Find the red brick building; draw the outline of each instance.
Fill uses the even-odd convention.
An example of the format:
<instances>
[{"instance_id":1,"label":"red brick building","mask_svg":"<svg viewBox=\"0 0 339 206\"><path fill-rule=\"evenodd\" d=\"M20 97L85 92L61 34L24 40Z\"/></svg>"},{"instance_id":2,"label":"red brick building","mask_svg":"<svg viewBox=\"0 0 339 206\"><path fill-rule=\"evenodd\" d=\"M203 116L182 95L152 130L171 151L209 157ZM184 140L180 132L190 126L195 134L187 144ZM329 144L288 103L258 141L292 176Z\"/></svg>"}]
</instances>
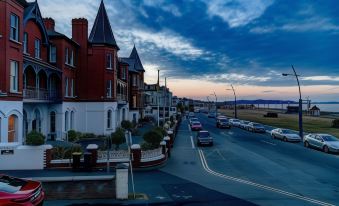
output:
<instances>
[{"instance_id":1,"label":"red brick building","mask_svg":"<svg viewBox=\"0 0 339 206\"><path fill-rule=\"evenodd\" d=\"M37 1L29 3L24 0L6 0L0 2L0 139L0 145L22 144L27 133L34 130L42 133L50 139L61 139L66 138L67 131L71 129L82 132L89 132L99 134L111 134L119 125L122 120L138 120L143 114L143 99L144 70L135 46L129 58L118 58L119 47L116 42L103 1L101 3L94 23L88 36L88 20L81 18L70 20L72 25L72 34L71 38L55 30L55 21L50 18L42 18Z\"/></svg>"}]
</instances>

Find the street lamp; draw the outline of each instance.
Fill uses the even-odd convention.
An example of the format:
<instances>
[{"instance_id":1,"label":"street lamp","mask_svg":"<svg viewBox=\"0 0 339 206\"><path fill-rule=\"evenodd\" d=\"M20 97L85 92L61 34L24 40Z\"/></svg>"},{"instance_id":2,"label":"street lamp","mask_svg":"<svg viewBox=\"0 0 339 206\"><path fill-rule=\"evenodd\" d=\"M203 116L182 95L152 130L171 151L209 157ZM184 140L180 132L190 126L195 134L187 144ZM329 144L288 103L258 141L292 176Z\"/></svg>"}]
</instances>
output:
<instances>
[{"instance_id":1,"label":"street lamp","mask_svg":"<svg viewBox=\"0 0 339 206\"><path fill-rule=\"evenodd\" d=\"M218 113L217 112L217 96L215 92L212 94L209 95L214 95L216 99L215 105L216 109L215 107L215 112L216 118Z\"/></svg>"},{"instance_id":2,"label":"street lamp","mask_svg":"<svg viewBox=\"0 0 339 206\"><path fill-rule=\"evenodd\" d=\"M292 74L284 73L281 75L286 76L295 76L296 78L299 90L299 107L298 111L299 115L299 134L302 139L303 137L303 130L302 113L302 101L300 85L298 77L299 76L301 76L296 73L296 72L293 65L291 65L294 73Z\"/></svg>"},{"instance_id":3,"label":"street lamp","mask_svg":"<svg viewBox=\"0 0 339 206\"><path fill-rule=\"evenodd\" d=\"M210 112L210 103L209 96L207 96L208 104L208 112Z\"/></svg>"},{"instance_id":4,"label":"street lamp","mask_svg":"<svg viewBox=\"0 0 339 206\"><path fill-rule=\"evenodd\" d=\"M232 90L233 91L235 100L234 101L234 118L237 119L237 105L236 94L233 86L231 83L231 88L233 89L225 89L228 90Z\"/></svg>"}]
</instances>

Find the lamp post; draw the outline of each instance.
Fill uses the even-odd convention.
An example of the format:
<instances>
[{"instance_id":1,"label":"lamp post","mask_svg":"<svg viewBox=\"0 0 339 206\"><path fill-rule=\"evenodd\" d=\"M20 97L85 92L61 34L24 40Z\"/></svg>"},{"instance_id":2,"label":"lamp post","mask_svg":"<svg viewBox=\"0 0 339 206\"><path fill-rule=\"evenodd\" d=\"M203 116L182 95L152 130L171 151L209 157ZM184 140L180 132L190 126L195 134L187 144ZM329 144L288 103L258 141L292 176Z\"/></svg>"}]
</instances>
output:
<instances>
[{"instance_id":1,"label":"lamp post","mask_svg":"<svg viewBox=\"0 0 339 206\"><path fill-rule=\"evenodd\" d=\"M159 91L160 87L159 78L159 74L160 70L158 68L158 73L157 88L157 124L158 128L160 124L159 122L160 116L160 98Z\"/></svg>"},{"instance_id":2,"label":"lamp post","mask_svg":"<svg viewBox=\"0 0 339 206\"><path fill-rule=\"evenodd\" d=\"M210 103L209 96L207 96L208 104L208 112L210 112Z\"/></svg>"},{"instance_id":3,"label":"lamp post","mask_svg":"<svg viewBox=\"0 0 339 206\"><path fill-rule=\"evenodd\" d=\"M237 119L237 102L235 90L232 84L231 83L231 88L233 89L225 89L228 90L232 90L234 94L234 99L235 97L234 102L234 118Z\"/></svg>"},{"instance_id":4,"label":"lamp post","mask_svg":"<svg viewBox=\"0 0 339 206\"><path fill-rule=\"evenodd\" d=\"M217 96L215 92L212 94L210 95L214 95L216 99L215 106L215 112L216 118L218 116L217 113L218 115L217 110Z\"/></svg>"},{"instance_id":5,"label":"lamp post","mask_svg":"<svg viewBox=\"0 0 339 206\"><path fill-rule=\"evenodd\" d=\"M302 139L303 137L303 128L302 111L302 103L301 90L299 81L298 76L301 76L297 74L295 70L293 65L292 64L293 74L284 73L281 75L286 76L295 76L297 81L299 92L299 107L298 111L299 117L299 135Z\"/></svg>"}]
</instances>

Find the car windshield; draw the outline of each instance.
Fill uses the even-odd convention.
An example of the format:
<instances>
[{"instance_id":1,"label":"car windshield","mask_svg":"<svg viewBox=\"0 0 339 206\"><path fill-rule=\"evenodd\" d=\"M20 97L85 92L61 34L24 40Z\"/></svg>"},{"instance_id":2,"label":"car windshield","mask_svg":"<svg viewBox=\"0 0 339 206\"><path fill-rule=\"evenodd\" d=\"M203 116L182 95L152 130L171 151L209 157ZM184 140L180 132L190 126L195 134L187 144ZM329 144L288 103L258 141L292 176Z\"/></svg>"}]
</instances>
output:
<instances>
[{"instance_id":1,"label":"car windshield","mask_svg":"<svg viewBox=\"0 0 339 206\"><path fill-rule=\"evenodd\" d=\"M220 119L220 122L228 122L228 120L226 119Z\"/></svg>"},{"instance_id":2,"label":"car windshield","mask_svg":"<svg viewBox=\"0 0 339 206\"><path fill-rule=\"evenodd\" d=\"M0 178L0 192L13 193L15 193L20 190L23 186L25 186L27 182L23 180L17 178L13 178L8 176L3 176L1 177Z\"/></svg>"},{"instance_id":3,"label":"car windshield","mask_svg":"<svg viewBox=\"0 0 339 206\"><path fill-rule=\"evenodd\" d=\"M245 124L249 124L251 122L247 121L243 121L242 123Z\"/></svg>"},{"instance_id":4,"label":"car windshield","mask_svg":"<svg viewBox=\"0 0 339 206\"><path fill-rule=\"evenodd\" d=\"M209 136L209 132L200 132L199 135L200 138L208 138Z\"/></svg>"},{"instance_id":5,"label":"car windshield","mask_svg":"<svg viewBox=\"0 0 339 206\"><path fill-rule=\"evenodd\" d=\"M283 134L293 134L295 133L290 130L284 129L281 130Z\"/></svg>"},{"instance_id":6,"label":"car windshield","mask_svg":"<svg viewBox=\"0 0 339 206\"><path fill-rule=\"evenodd\" d=\"M339 141L338 138L335 137L330 135L322 135L324 136L320 136L322 137L324 141Z\"/></svg>"},{"instance_id":7,"label":"car windshield","mask_svg":"<svg viewBox=\"0 0 339 206\"><path fill-rule=\"evenodd\" d=\"M200 122L194 122L191 124L196 125L200 125Z\"/></svg>"},{"instance_id":8,"label":"car windshield","mask_svg":"<svg viewBox=\"0 0 339 206\"><path fill-rule=\"evenodd\" d=\"M191 118L191 121L197 121L199 119L195 118Z\"/></svg>"}]
</instances>

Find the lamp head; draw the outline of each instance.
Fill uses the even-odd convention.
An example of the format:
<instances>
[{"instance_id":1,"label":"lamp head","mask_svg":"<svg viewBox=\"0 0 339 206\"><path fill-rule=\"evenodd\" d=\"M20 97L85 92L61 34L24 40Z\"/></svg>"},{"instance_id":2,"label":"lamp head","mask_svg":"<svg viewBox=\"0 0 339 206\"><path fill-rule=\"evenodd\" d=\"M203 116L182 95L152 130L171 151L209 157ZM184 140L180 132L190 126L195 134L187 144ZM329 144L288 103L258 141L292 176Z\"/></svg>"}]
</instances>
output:
<instances>
[{"instance_id":1,"label":"lamp head","mask_svg":"<svg viewBox=\"0 0 339 206\"><path fill-rule=\"evenodd\" d=\"M288 76L288 74L284 73L282 73L282 76Z\"/></svg>"}]
</instances>

